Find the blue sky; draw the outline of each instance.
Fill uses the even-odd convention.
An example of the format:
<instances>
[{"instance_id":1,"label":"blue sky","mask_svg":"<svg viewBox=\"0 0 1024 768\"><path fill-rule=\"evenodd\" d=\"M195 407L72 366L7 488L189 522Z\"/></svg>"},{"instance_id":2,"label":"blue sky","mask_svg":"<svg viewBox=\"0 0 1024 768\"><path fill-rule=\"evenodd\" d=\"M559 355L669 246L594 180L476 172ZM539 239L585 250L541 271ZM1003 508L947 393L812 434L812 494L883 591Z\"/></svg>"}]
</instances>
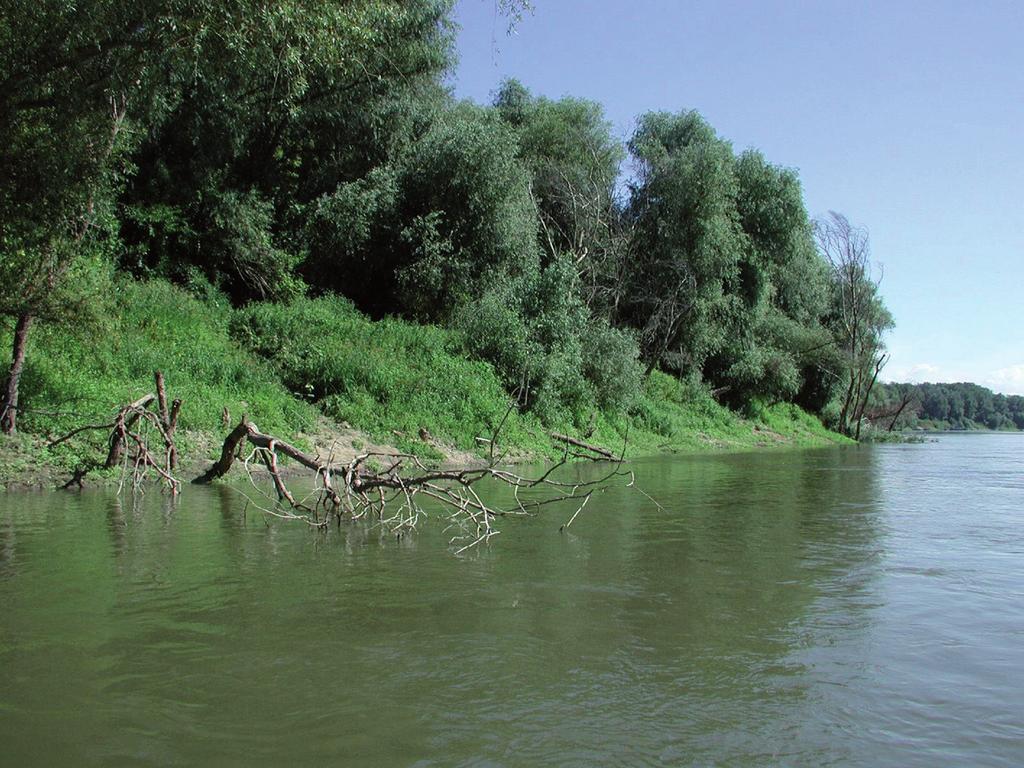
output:
<instances>
[{"instance_id":1,"label":"blue sky","mask_svg":"<svg viewBox=\"0 0 1024 768\"><path fill-rule=\"evenodd\" d=\"M652 110L698 109L737 150L756 146L773 162L798 169L811 215L837 210L869 229L874 259L882 268L882 290L898 324L887 341L893 356L885 375L889 380L975 381L1007 393L1024 394L1024 43L1024 2L693 2L678 0L534 0L536 8L510 37L493 0L458 0L460 62L452 82L457 96L486 103L503 77L517 77L535 93L555 98L569 94L599 101L620 136L629 136L638 114Z\"/></svg>"}]
</instances>

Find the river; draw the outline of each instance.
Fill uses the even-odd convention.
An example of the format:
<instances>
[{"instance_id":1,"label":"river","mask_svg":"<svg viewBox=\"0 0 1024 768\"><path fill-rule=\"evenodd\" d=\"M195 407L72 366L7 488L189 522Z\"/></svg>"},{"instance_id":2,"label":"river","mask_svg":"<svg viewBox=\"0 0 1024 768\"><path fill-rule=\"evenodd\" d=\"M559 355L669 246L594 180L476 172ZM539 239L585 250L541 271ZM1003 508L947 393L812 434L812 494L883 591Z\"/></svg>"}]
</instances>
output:
<instances>
[{"instance_id":1,"label":"river","mask_svg":"<svg viewBox=\"0 0 1024 768\"><path fill-rule=\"evenodd\" d=\"M455 557L440 520L421 521L418 533L399 539L367 524L346 524L323 535L294 522L264 521L232 487L188 488L175 504L154 490L135 503L107 492L0 494L0 766L336 765L371 766L667 765L1012 766L1024 765L1024 434L942 435L937 442L698 457L667 457L634 462L639 491L618 486L595 498L565 533L558 529L572 510L549 510L531 519L502 520L491 544Z\"/></svg>"}]
</instances>

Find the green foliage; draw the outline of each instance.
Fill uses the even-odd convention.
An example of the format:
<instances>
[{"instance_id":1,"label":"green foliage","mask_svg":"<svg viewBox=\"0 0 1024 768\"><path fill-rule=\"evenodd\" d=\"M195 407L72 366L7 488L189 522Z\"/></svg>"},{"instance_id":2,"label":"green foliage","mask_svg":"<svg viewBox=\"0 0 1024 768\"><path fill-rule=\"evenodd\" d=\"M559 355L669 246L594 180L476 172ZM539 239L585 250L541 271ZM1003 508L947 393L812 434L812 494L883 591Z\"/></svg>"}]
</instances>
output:
<instances>
[{"instance_id":1,"label":"green foliage","mask_svg":"<svg viewBox=\"0 0 1024 768\"><path fill-rule=\"evenodd\" d=\"M136 270L150 270L179 279L190 267L197 267L235 299L288 298L300 290L292 273L307 247L304 239L312 202L344 183L360 178L385 159L406 128L404 116L418 100L437 100L434 80L450 62L449 0L407 3L396 0L332 1L314 4L290 1L270 4L241 2L224 7L201 40L190 70L168 98L165 113L152 126L135 158L139 170L124 198L133 214L125 233L130 255L124 264Z\"/></svg>"},{"instance_id":2,"label":"green foliage","mask_svg":"<svg viewBox=\"0 0 1024 768\"><path fill-rule=\"evenodd\" d=\"M793 399L805 383L806 370L815 360L812 351L828 345L830 337L821 322L828 309L830 286L826 266L816 252L798 178L792 171L769 164L755 151L746 151L736 159L735 170L737 185L736 206L745 246L740 258L736 281L728 288L734 299L729 317L730 337L718 353L711 356L704 368L704 375L715 387L722 388L728 401L739 407L758 398L774 401Z\"/></svg>"},{"instance_id":3,"label":"green foliage","mask_svg":"<svg viewBox=\"0 0 1024 768\"><path fill-rule=\"evenodd\" d=\"M273 221L272 207L270 202L254 191L243 193L228 191L213 198L211 207L206 213L203 242L209 264L218 265L218 269L225 269L235 276L247 295L286 300L304 292L305 286L292 274L298 260L290 254L276 247L271 232Z\"/></svg>"},{"instance_id":4,"label":"green foliage","mask_svg":"<svg viewBox=\"0 0 1024 768\"><path fill-rule=\"evenodd\" d=\"M804 204L800 182L794 171L768 163L759 152L748 150L737 158L735 169L738 186L736 203L741 225L747 238L747 251L743 259L744 267L739 292L749 307L758 304L758 299L766 300L786 316L799 322L814 323L827 311L829 286L827 268L815 249L811 225Z\"/></svg>"},{"instance_id":5,"label":"green foliage","mask_svg":"<svg viewBox=\"0 0 1024 768\"><path fill-rule=\"evenodd\" d=\"M592 386L597 403L602 410L614 412L628 409L642 386L641 370L638 361L639 350L635 338L631 332L610 326L606 320L594 320L585 328L581 339L584 376Z\"/></svg>"},{"instance_id":6,"label":"green foliage","mask_svg":"<svg viewBox=\"0 0 1024 768\"><path fill-rule=\"evenodd\" d=\"M246 413L264 430L302 441L301 434L317 428L321 414L369 431L380 440L432 458L439 454L417 434L424 427L436 438L465 450L483 452L474 437L489 438L506 413L509 399L491 365L461 357L461 341L451 332L398 320L370 321L341 298L299 299L289 304L264 303L237 310L201 278L194 278L189 292L158 279L144 282L120 278L102 328L46 324L34 338L24 381L24 438L0 438L0 484L23 477L25 467L57 466L67 472L104 452L105 432L87 433L51 451L28 435L56 436L87 423L107 422L117 407L152 390L154 368L165 372L171 397L184 398L178 439L187 463L215 454L224 433L220 412L226 406L234 419ZM547 428L569 429L618 451L627 437L630 457L658 451L744 450L760 446L821 445L835 440L811 416L785 405L766 407L750 422L713 400L705 385L655 372L630 397L628 413L611 408L588 410L585 425L575 426L560 415L545 429L535 414L510 412L500 435L499 448L554 458L561 451L547 436ZM9 328L0 330L0 343L8 340ZM629 362L631 346L619 350ZM605 339L609 349L622 341Z\"/></svg>"},{"instance_id":7,"label":"green foliage","mask_svg":"<svg viewBox=\"0 0 1024 768\"><path fill-rule=\"evenodd\" d=\"M715 400L706 386L692 378L681 380L654 370L648 378L644 390L631 410L630 417L631 424L630 439L640 453L654 449L679 451L740 450L756 448L824 445L844 441L824 428L819 420L792 404L767 405L754 400L745 418Z\"/></svg>"},{"instance_id":8,"label":"green foliage","mask_svg":"<svg viewBox=\"0 0 1024 768\"><path fill-rule=\"evenodd\" d=\"M244 412L265 429L290 435L315 426L316 410L292 397L263 365L237 347L227 334L231 310L223 299L206 302L161 280L142 282L119 277L110 297L102 303L105 320L101 325L87 326L58 323L40 325L34 336L22 384L22 426L27 432L55 436L85 424L105 423L117 408L153 390L153 371L164 371L170 396L184 399L180 423L186 450L191 432L222 433L221 413L225 406L236 419ZM94 459L107 435L98 432L59 449L57 455L75 456L79 450ZM9 329L5 328L1 339L9 341Z\"/></svg>"},{"instance_id":9,"label":"green foliage","mask_svg":"<svg viewBox=\"0 0 1024 768\"><path fill-rule=\"evenodd\" d=\"M436 327L415 325L392 318L373 323L342 298L300 299L288 304L260 303L238 311L232 323L232 335L249 350L270 363L293 394L315 402L327 416L368 431L379 438L397 440L401 448L421 450L420 428L463 449L476 449L475 437L490 437L508 408L508 398L492 368L488 363L469 361L458 356L458 341L449 333ZM513 412L502 429L506 439L515 444L531 441L527 431L537 425Z\"/></svg>"},{"instance_id":10,"label":"green foliage","mask_svg":"<svg viewBox=\"0 0 1024 768\"><path fill-rule=\"evenodd\" d=\"M536 270L536 216L526 174L517 162L514 138L491 114L465 104L440 116L406 152L362 180L343 185L320 201L313 223L307 272L316 286L336 289L376 316L397 312L425 321L444 320L458 307L481 297L491 284Z\"/></svg>"},{"instance_id":11,"label":"green foliage","mask_svg":"<svg viewBox=\"0 0 1024 768\"><path fill-rule=\"evenodd\" d=\"M628 146L636 174L625 201L618 190L625 151L598 104L584 99L536 97L515 80L504 83L490 108L454 102L442 78L453 58L452 0L330 0L321 3L190 0L13 1L0 23L0 295L0 317L34 317L43 335L31 345L25 385L29 402L56 402L59 377L69 378L71 395L110 409L161 367L196 390L203 429L222 404L248 402L267 424L293 427L318 412L376 431L415 435L420 427L469 448L513 399L521 408L511 423L519 443L535 442L541 424L617 439L629 428L675 441L697 414L729 421L709 392L735 410L790 401L833 415L844 430L854 422L849 400L863 406L871 387L864 375L882 349L879 343L852 349L843 300L852 284L867 297L853 336L878 342L891 321L864 262L850 274L826 266L813 242L798 177L752 151L738 155L697 112L644 114ZM242 374L254 352L275 371L260 378ZM193 337L209 355L211 368L181 352ZM514 20L530 3L503 1L497 5ZM110 338L96 350L82 340L90 333ZM42 432L58 424L28 418L27 427ZM658 366L689 383L669 387ZM115 267L140 278L160 278L147 284L125 280ZM73 333L55 332L59 321L74 323ZM292 391L282 401L277 378ZM293 397L307 405L290 412Z\"/></svg>"},{"instance_id":12,"label":"green foliage","mask_svg":"<svg viewBox=\"0 0 1024 768\"><path fill-rule=\"evenodd\" d=\"M494 106L504 122L513 128L519 147L519 157L529 172L540 221L540 243L550 257L571 253L579 261L583 273L599 272L613 256L616 241L614 235L618 217L614 190L625 153L598 103L566 97L556 101L532 96L517 80L505 80L495 98Z\"/></svg>"},{"instance_id":13,"label":"green foliage","mask_svg":"<svg viewBox=\"0 0 1024 768\"><path fill-rule=\"evenodd\" d=\"M736 209L737 188L732 150L697 113L689 112L678 114L656 113L644 115L629 146L640 171L632 189L631 214L635 221L635 233L632 243L633 269L628 282L627 319L639 330L644 357L650 366L664 363L681 372L700 371L707 357L721 349L725 342L730 298L724 288L737 277L739 260L744 243Z\"/></svg>"},{"instance_id":14,"label":"green foliage","mask_svg":"<svg viewBox=\"0 0 1024 768\"><path fill-rule=\"evenodd\" d=\"M761 397L774 402L798 397L813 400L812 386L824 386L826 402L832 392L816 374L832 341L824 324L831 293L828 270L816 252L798 178L792 171L768 164L760 154L751 150L737 157L697 113L645 115L629 146L641 169L632 191L631 210L636 233L632 242L636 262L629 284L624 317L640 331L644 355L652 368L656 363L685 374L701 373L733 405L739 407Z\"/></svg>"},{"instance_id":15,"label":"green foliage","mask_svg":"<svg viewBox=\"0 0 1024 768\"><path fill-rule=\"evenodd\" d=\"M454 325L461 333L464 348L471 356L491 361L504 382L522 404L546 423L586 424L596 407L615 411L626 407L639 386L638 346L630 333L611 328L605 321L592 319L576 288L574 266L567 257L559 257L538 272L499 284L455 315Z\"/></svg>"},{"instance_id":16,"label":"green foliage","mask_svg":"<svg viewBox=\"0 0 1024 768\"><path fill-rule=\"evenodd\" d=\"M832 272L830 313L825 322L832 333L841 365L833 372L838 406L838 419L834 422L836 430L859 439L872 390L889 356L885 352L884 335L893 325L893 318L885 306L879 290L879 282L874 278L866 229L852 225L842 214L832 212L815 222L815 236L818 248Z\"/></svg>"},{"instance_id":17,"label":"green foliage","mask_svg":"<svg viewBox=\"0 0 1024 768\"><path fill-rule=\"evenodd\" d=\"M937 383L911 384L889 383L877 385L872 394L867 416L873 424L880 428L887 428L895 422L895 429L941 429L964 430L982 429L1003 430L1024 430L1024 397L1017 395L1006 395L994 393L989 389L973 383Z\"/></svg>"}]
</instances>

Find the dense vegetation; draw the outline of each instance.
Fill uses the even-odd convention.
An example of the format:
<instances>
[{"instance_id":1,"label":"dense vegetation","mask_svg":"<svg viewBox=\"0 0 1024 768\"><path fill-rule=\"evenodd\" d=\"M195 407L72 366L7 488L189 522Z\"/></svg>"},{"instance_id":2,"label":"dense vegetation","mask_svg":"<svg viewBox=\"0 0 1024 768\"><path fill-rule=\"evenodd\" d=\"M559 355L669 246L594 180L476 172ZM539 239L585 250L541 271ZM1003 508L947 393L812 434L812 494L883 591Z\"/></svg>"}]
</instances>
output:
<instances>
[{"instance_id":1,"label":"dense vegetation","mask_svg":"<svg viewBox=\"0 0 1024 768\"><path fill-rule=\"evenodd\" d=\"M873 279L865 234L837 214L812 224L795 174L750 149L739 154L695 111L643 114L627 143L614 136L599 104L576 98L546 99L509 80L487 106L456 102L442 84L453 63L451 0L351 0L319 3L188 0L12 0L0 16L0 310L9 350L2 420L4 431L52 432L68 409L109 408L129 396L150 367L175 368L161 353L207 356L210 370L179 360L198 425L213 427L229 401L267 421L302 429L315 413L371 430L431 429L456 443L469 444L514 400L520 442L529 442L530 426L553 425L612 437L632 427L651 437L675 430L659 404L688 400L765 417L803 407L846 434L857 435L885 356L881 335L892 325ZM513 16L523 3L500 3Z\"/></svg>"},{"instance_id":2,"label":"dense vegetation","mask_svg":"<svg viewBox=\"0 0 1024 768\"><path fill-rule=\"evenodd\" d=\"M880 427L900 429L946 429L961 430L982 429L1005 430L1024 430L1024 396L997 394L986 388L972 383L934 384L892 384L879 385L873 395L869 415L873 422Z\"/></svg>"}]
</instances>

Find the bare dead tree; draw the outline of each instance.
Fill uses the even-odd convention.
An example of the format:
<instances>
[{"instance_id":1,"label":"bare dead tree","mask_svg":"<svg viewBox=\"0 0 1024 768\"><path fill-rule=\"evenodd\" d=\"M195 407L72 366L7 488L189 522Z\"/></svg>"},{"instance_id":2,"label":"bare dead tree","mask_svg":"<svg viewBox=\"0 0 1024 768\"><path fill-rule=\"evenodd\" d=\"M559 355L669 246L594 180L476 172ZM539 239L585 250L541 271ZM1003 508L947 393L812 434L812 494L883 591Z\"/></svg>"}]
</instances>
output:
<instances>
[{"instance_id":1,"label":"bare dead tree","mask_svg":"<svg viewBox=\"0 0 1024 768\"><path fill-rule=\"evenodd\" d=\"M164 377L161 371L156 371L154 375L155 379L156 391L159 408L160 425L165 438L166 456L166 466L173 471L177 465L177 450L173 438L176 429L182 403L181 399L176 399L168 406Z\"/></svg>"},{"instance_id":2,"label":"bare dead tree","mask_svg":"<svg viewBox=\"0 0 1024 768\"><path fill-rule=\"evenodd\" d=\"M844 358L845 370L838 375L844 381L840 409L840 431L859 440L864 415L871 392L888 358L884 350L883 335L892 325L892 318L882 303L878 289L880 280L874 277L867 231L851 224L845 216L831 211L828 216L815 222L814 233L818 249L832 270L835 295L834 308L834 329L837 344Z\"/></svg>"},{"instance_id":3,"label":"bare dead tree","mask_svg":"<svg viewBox=\"0 0 1024 768\"><path fill-rule=\"evenodd\" d=\"M893 432L900 417L907 408L913 405L915 411L921 405L915 394L909 391L905 391L902 396L899 404L891 415L891 420L887 431Z\"/></svg>"},{"instance_id":4,"label":"bare dead tree","mask_svg":"<svg viewBox=\"0 0 1024 768\"><path fill-rule=\"evenodd\" d=\"M887 432L893 432L901 416L909 409L911 413L917 412L920 407L920 401L914 390L906 389L901 392L899 401L884 408L877 408L866 414L868 420L873 424L888 421Z\"/></svg>"}]
</instances>

